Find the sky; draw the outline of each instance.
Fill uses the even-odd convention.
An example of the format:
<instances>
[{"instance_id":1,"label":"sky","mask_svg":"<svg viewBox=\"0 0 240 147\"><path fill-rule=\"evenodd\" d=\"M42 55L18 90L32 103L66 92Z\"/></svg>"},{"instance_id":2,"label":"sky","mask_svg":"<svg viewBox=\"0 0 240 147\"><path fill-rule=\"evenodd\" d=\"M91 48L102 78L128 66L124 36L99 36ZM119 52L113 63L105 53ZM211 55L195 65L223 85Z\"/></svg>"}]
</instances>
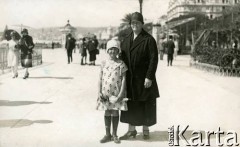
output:
<instances>
[{"instance_id":1,"label":"sky","mask_svg":"<svg viewBox=\"0 0 240 147\"><path fill-rule=\"evenodd\" d=\"M59 27L64 26L67 22L69 19L72 26L87 27L96 27L117 26L121 23L121 19L125 16L123 15L134 12L139 11L139 4L138 0L0 0L0 32L7 25L9 26L22 24L33 28L52 27ZM143 14L144 18L149 19L155 19L167 13L168 4L169 0L144 0L143 5Z\"/></svg>"}]
</instances>

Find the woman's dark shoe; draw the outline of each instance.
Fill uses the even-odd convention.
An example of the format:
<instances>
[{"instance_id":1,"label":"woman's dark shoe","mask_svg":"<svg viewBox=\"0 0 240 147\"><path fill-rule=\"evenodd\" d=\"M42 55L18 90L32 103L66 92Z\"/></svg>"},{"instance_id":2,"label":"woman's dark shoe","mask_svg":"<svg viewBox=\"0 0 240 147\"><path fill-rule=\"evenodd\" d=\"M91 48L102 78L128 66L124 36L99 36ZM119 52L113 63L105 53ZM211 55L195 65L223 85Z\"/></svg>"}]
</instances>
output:
<instances>
[{"instance_id":1,"label":"woman's dark shoe","mask_svg":"<svg viewBox=\"0 0 240 147\"><path fill-rule=\"evenodd\" d=\"M149 130L143 130L143 139L145 140L149 140L150 138L149 134Z\"/></svg>"},{"instance_id":2,"label":"woman's dark shoe","mask_svg":"<svg viewBox=\"0 0 240 147\"><path fill-rule=\"evenodd\" d=\"M123 140L127 140L131 137L135 138L137 134L137 131L135 130L133 131L129 131L118 139Z\"/></svg>"},{"instance_id":3,"label":"woman's dark shoe","mask_svg":"<svg viewBox=\"0 0 240 147\"><path fill-rule=\"evenodd\" d=\"M29 73L25 73L24 77L22 78L25 79L29 77Z\"/></svg>"},{"instance_id":4,"label":"woman's dark shoe","mask_svg":"<svg viewBox=\"0 0 240 147\"><path fill-rule=\"evenodd\" d=\"M112 137L110 134L110 136L106 135L100 140L100 143L105 143L111 141Z\"/></svg>"},{"instance_id":5,"label":"woman's dark shoe","mask_svg":"<svg viewBox=\"0 0 240 147\"><path fill-rule=\"evenodd\" d=\"M18 77L18 73L14 74L15 75L11 78L17 78Z\"/></svg>"},{"instance_id":6,"label":"woman's dark shoe","mask_svg":"<svg viewBox=\"0 0 240 147\"><path fill-rule=\"evenodd\" d=\"M118 136L113 136L112 138L115 143L117 144L121 143L120 138L119 140Z\"/></svg>"}]
</instances>

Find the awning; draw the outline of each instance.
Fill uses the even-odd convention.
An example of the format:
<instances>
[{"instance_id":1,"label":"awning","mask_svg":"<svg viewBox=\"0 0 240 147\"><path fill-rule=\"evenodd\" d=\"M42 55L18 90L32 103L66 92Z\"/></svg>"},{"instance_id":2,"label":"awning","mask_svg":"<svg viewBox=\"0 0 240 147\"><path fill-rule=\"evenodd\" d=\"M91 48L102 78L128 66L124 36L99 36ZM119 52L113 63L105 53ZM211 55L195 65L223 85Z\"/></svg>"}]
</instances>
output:
<instances>
[{"instance_id":1,"label":"awning","mask_svg":"<svg viewBox=\"0 0 240 147\"><path fill-rule=\"evenodd\" d=\"M167 23L168 28L170 29L175 27L186 23L191 21L195 20L195 17L191 17L189 18L183 19L174 21Z\"/></svg>"}]
</instances>

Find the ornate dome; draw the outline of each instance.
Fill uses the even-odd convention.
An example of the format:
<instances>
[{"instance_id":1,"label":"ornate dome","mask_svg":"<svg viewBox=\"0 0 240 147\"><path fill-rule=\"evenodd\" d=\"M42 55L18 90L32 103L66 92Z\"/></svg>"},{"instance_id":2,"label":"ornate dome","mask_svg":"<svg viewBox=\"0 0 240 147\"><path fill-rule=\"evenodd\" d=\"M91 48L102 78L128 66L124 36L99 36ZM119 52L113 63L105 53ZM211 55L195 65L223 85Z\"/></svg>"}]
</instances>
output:
<instances>
[{"instance_id":1,"label":"ornate dome","mask_svg":"<svg viewBox=\"0 0 240 147\"><path fill-rule=\"evenodd\" d=\"M66 32L64 31L68 32L72 32L76 30L76 28L70 25L69 21L70 22L69 20L68 20L66 25L64 27L60 28L61 33L62 32Z\"/></svg>"}]
</instances>

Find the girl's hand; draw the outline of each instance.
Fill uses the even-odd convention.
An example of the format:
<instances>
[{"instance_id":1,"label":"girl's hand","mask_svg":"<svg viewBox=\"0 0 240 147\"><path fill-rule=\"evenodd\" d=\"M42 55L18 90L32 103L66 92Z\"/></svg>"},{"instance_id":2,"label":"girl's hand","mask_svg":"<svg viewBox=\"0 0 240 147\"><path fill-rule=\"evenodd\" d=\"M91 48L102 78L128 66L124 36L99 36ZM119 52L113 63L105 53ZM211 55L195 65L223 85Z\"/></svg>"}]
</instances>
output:
<instances>
[{"instance_id":1,"label":"girl's hand","mask_svg":"<svg viewBox=\"0 0 240 147\"><path fill-rule=\"evenodd\" d=\"M116 103L121 102L123 99L123 97L119 97L118 95Z\"/></svg>"}]
</instances>

